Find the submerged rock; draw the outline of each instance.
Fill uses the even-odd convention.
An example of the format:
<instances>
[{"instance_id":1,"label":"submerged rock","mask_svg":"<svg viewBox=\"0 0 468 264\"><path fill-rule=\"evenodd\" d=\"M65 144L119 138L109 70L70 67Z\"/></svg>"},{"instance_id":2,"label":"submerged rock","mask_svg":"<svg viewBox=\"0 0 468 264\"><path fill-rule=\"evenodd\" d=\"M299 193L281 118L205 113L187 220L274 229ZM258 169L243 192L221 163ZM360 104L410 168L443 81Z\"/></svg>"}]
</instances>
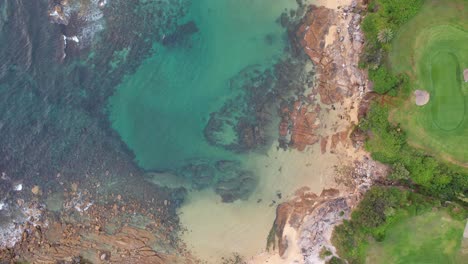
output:
<instances>
[{"instance_id":1,"label":"submerged rock","mask_svg":"<svg viewBox=\"0 0 468 264\"><path fill-rule=\"evenodd\" d=\"M177 27L174 32L168 35L163 37L162 44L165 46L174 46L178 44L190 36L198 32L199 30L195 22L194 21L190 21Z\"/></svg>"},{"instance_id":2,"label":"submerged rock","mask_svg":"<svg viewBox=\"0 0 468 264\"><path fill-rule=\"evenodd\" d=\"M180 175L191 182L192 188L199 190L206 188L213 185L216 176L216 172L212 165L211 165L209 161L205 160L195 160L188 162L189 163L178 170L177 174Z\"/></svg>"},{"instance_id":3,"label":"submerged rock","mask_svg":"<svg viewBox=\"0 0 468 264\"><path fill-rule=\"evenodd\" d=\"M211 113L210 118L204 130L205 137L210 144L221 147L236 152L245 152L256 148L265 144L266 140L263 126L270 121L267 106L275 101L275 77L270 69L264 69L257 65L247 67L229 81L231 90L239 94L232 99L227 100L224 104L218 111Z\"/></svg>"},{"instance_id":4,"label":"submerged rock","mask_svg":"<svg viewBox=\"0 0 468 264\"><path fill-rule=\"evenodd\" d=\"M224 174L224 178L219 180L214 187L215 188L215 192L221 196L223 202L228 203L233 202L239 199L244 200L248 199L250 195L256 187L258 182L257 177L250 172L245 170L237 169L239 170L230 171Z\"/></svg>"},{"instance_id":5,"label":"submerged rock","mask_svg":"<svg viewBox=\"0 0 468 264\"><path fill-rule=\"evenodd\" d=\"M240 163L236 161L222 160L217 162L216 163L216 168L220 174L220 178L214 186L215 192L221 196L223 202L229 203L239 199L246 200L254 190L257 186L258 180L257 176L253 174L253 173L242 168Z\"/></svg>"}]
</instances>

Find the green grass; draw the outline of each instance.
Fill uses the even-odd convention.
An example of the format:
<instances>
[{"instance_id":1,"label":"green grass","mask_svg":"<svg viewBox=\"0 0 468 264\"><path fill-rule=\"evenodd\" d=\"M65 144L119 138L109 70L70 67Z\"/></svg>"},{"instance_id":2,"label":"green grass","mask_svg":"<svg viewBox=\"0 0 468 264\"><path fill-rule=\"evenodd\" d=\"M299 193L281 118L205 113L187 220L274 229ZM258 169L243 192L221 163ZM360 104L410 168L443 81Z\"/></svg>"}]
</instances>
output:
<instances>
[{"instance_id":1,"label":"green grass","mask_svg":"<svg viewBox=\"0 0 468 264\"><path fill-rule=\"evenodd\" d=\"M444 210L432 211L419 216L409 217L402 221L397 222L387 230L387 236L383 242L375 242L369 243L368 252L366 263L380 264L389 263L408 263L415 264L419 263L423 264L456 263L463 263L463 257L460 250L465 221L452 218Z\"/></svg>"},{"instance_id":2,"label":"green grass","mask_svg":"<svg viewBox=\"0 0 468 264\"><path fill-rule=\"evenodd\" d=\"M421 89L429 91L431 95L431 100L427 105L420 107L416 106L413 97L407 98L391 115L392 121L399 123L408 134L408 142L412 145L423 149L428 153L468 168L468 86L463 80L463 69L468 68L468 17L467 13L468 1L464 0L448 0L446 1L427 1L418 15L402 27L392 44L392 49L389 56L391 67L395 74L404 73L409 74L412 90Z\"/></svg>"},{"instance_id":3,"label":"green grass","mask_svg":"<svg viewBox=\"0 0 468 264\"><path fill-rule=\"evenodd\" d=\"M438 128L443 130L450 131L459 128L463 122L465 114L464 108L465 106L465 101L461 89L461 72L457 57L453 53L441 52L433 56L431 64L431 74L432 84L430 90L433 96L433 101L431 109L433 119Z\"/></svg>"}]
</instances>

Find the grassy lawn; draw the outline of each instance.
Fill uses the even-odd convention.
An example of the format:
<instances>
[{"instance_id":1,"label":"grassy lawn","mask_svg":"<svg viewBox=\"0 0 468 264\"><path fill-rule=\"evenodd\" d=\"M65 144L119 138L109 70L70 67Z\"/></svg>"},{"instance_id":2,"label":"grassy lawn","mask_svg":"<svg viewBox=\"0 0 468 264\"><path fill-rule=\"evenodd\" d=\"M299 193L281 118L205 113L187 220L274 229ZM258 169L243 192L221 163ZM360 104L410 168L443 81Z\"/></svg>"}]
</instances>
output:
<instances>
[{"instance_id":1,"label":"grassy lawn","mask_svg":"<svg viewBox=\"0 0 468 264\"><path fill-rule=\"evenodd\" d=\"M421 89L429 91L431 99L427 105L420 107L416 106L412 96L392 112L391 120L400 123L408 135L408 142L412 145L423 149L432 154L468 168L468 85L463 80L463 70L468 68L468 0L459 0L433 1L429 0L422 9L420 13L402 28L392 43L392 50L390 54L391 69L396 73L406 72L410 77L412 90Z\"/></svg>"},{"instance_id":2,"label":"grassy lawn","mask_svg":"<svg viewBox=\"0 0 468 264\"><path fill-rule=\"evenodd\" d=\"M396 222L393 226L389 227L386 238L383 242L371 242L368 249L368 255L365 263L393 263L429 264L452 263L464 263L462 260L468 256L462 256L460 250L465 221L456 220L452 218L444 211L432 211L421 215L408 218L402 221Z\"/></svg>"}]
</instances>

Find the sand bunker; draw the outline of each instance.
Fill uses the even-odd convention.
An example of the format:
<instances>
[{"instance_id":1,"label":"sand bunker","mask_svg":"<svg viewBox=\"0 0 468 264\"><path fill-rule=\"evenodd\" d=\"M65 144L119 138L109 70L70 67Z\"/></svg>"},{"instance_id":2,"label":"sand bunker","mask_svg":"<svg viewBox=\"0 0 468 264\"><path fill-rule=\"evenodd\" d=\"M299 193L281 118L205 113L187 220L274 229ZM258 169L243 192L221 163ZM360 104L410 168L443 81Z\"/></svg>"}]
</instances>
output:
<instances>
[{"instance_id":1,"label":"sand bunker","mask_svg":"<svg viewBox=\"0 0 468 264\"><path fill-rule=\"evenodd\" d=\"M464 70L464 81L467 82L468 82L468 68Z\"/></svg>"},{"instance_id":2,"label":"sand bunker","mask_svg":"<svg viewBox=\"0 0 468 264\"><path fill-rule=\"evenodd\" d=\"M415 97L415 101L416 105L421 106L422 106L428 103L430 99L430 95L427 91L423 90L416 90L414 93Z\"/></svg>"}]
</instances>

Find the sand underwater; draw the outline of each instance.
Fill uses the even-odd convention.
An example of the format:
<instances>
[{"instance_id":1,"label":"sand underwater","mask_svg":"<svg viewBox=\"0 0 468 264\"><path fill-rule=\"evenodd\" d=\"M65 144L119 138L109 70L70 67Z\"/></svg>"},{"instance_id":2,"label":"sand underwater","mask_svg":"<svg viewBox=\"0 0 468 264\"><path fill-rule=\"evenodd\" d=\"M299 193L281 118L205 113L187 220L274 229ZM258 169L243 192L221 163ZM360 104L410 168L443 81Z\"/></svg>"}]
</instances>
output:
<instances>
[{"instance_id":1,"label":"sand underwater","mask_svg":"<svg viewBox=\"0 0 468 264\"><path fill-rule=\"evenodd\" d=\"M300 96L311 89L315 73L310 59L293 43L289 34L296 26L305 11L305 1L287 0L195 0L161 1L70 1L69 13L77 12L84 17L55 15L50 9L54 1L23 4L13 0L0 3L0 54L5 62L0 69L1 119L1 152L4 156L0 165L8 181L40 186L52 197L64 182L74 182L86 175L87 181L110 182L101 194L105 196L116 188L136 199L148 199L145 188L156 183L152 199L167 206L167 219L162 226L169 225L178 217L182 231L180 237L194 255L210 263L220 263L220 259L236 253L248 258L264 252L267 238L275 216L276 205L290 198L297 189L307 185L316 194L332 181L335 165L340 163L338 156L321 152L320 145L316 144L301 151L288 148L284 141L278 140L279 106L291 98ZM31 24L23 23L22 16L38 20ZM49 9L50 17L38 15L42 9ZM12 34L23 29L32 35Z\"/></svg>"}]
</instances>

